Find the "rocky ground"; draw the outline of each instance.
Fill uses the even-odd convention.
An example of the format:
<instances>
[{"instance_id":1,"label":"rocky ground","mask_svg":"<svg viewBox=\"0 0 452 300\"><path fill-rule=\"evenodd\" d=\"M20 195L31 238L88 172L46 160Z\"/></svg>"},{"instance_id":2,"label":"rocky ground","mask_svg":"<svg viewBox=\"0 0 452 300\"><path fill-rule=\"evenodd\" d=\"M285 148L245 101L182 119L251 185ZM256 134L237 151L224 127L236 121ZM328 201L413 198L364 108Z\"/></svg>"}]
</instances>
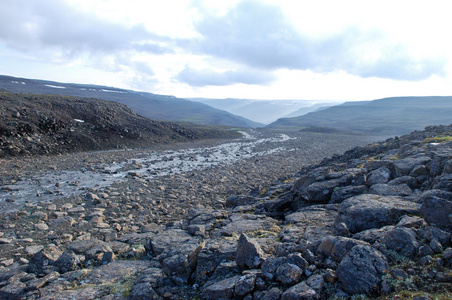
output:
<instances>
[{"instance_id":1,"label":"rocky ground","mask_svg":"<svg viewBox=\"0 0 452 300\"><path fill-rule=\"evenodd\" d=\"M0 157L52 154L53 155L86 151L130 148L166 144L212 138L227 138L238 137L237 133L229 129L211 126L199 126L192 124L150 120L139 115L123 104L91 98L74 97L55 95L23 94L12 93L0 90Z\"/></svg>"},{"instance_id":2,"label":"rocky ground","mask_svg":"<svg viewBox=\"0 0 452 300\"><path fill-rule=\"evenodd\" d=\"M2 194L15 195L14 186L39 172L69 170L112 170L105 166L126 160L127 174L122 181L86 188L74 185L81 193L67 197L57 192L65 183L60 181L48 188L56 197L51 202L30 200L21 204L10 196L2 199L0 242L0 296L6 299L330 299L375 297L409 299L450 299L452 253L450 232L452 228L451 181L452 127L433 127L425 131L360 148L350 148L371 142L376 139L364 136L291 133L289 139L258 143L252 148L253 155L222 164L149 178L138 171L144 169L139 158L147 154L143 151L100 152L1 160ZM201 147L214 146L210 140ZM7 212L14 205L16 210Z\"/></svg>"}]
</instances>

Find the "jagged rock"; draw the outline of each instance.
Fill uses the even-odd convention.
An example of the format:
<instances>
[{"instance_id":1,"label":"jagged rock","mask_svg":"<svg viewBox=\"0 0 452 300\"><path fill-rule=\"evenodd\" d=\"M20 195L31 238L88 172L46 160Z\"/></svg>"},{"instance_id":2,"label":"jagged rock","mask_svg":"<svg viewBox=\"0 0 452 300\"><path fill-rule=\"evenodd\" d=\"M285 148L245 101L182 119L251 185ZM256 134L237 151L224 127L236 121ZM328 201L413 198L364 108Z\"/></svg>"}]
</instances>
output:
<instances>
[{"instance_id":1,"label":"jagged rock","mask_svg":"<svg viewBox=\"0 0 452 300\"><path fill-rule=\"evenodd\" d=\"M254 290L255 286L256 278L256 274L248 274L241 276L237 281L234 290L236 296L242 297L250 293Z\"/></svg>"},{"instance_id":2,"label":"jagged rock","mask_svg":"<svg viewBox=\"0 0 452 300\"><path fill-rule=\"evenodd\" d=\"M443 252L443 247L441 243L438 240L434 239L430 242L429 246L435 254L439 254Z\"/></svg>"},{"instance_id":3,"label":"jagged rock","mask_svg":"<svg viewBox=\"0 0 452 300\"><path fill-rule=\"evenodd\" d=\"M421 245L423 246L419 247L419 256L423 257L424 256L430 255L430 256L434 255L434 253L431 248L427 245Z\"/></svg>"},{"instance_id":4,"label":"jagged rock","mask_svg":"<svg viewBox=\"0 0 452 300\"><path fill-rule=\"evenodd\" d=\"M55 265L59 270L61 273L65 273L70 271L74 271L79 266L81 262L79 257L72 251L70 250L65 250L62 255L56 260Z\"/></svg>"},{"instance_id":5,"label":"jagged rock","mask_svg":"<svg viewBox=\"0 0 452 300\"><path fill-rule=\"evenodd\" d=\"M247 235L242 233L238 241L237 245L237 249L235 261L240 268L255 268L259 267L261 263L261 259L263 258L264 254L259 245L255 240L250 239Z\"/></svg>"},{"instance_id":6,"label":"jagged rock","mask_svg":"<svg viewBox=\"0 0 452 300\"><path fill-rule=\"evenodd\" d=\"M424 165L431 161L431 157L420 155L422 156L414 157L416 156L412 157L411 156L403 159L395 160L393 162L396 168L396 172L398 176L409 175L412 170L416 167L420 165Z\"/></svg>"},{"instance_id":7,"label":"jagged rock","mask_svg":"<svg viewBox=\"0 0 452 300\"><path fill-rule=\"evenodd\" d=\"M19 281L14 281L1 288L0 289L0 295L1 299L9 300L13 300L20 299L25 293L27 289L27 285L26 284Z\"/></svg>"},{"instance_id":8,"label":"jagged rock","mask_svg":"<svg viewBox=\"0 0 452 300\"><path fill-rule=\"evenodd\" d=\"M360 185L356 186L351 186L341 187L335 188L331 196L330 202L329 203L333 204L342 203L345 199L358 195L362 194L367 192L368 190L367 186L363 185Z\"/></svg>"},{"instance_id":9,"label":"jagged rock","mask_svg":"<svg viewBox=\"0 0 452 300\"><path fill-rule=\"evenodd\" d=\"M406 184L396 184L398 185L392 184L393 185L385 184L375 184L370 187L369 192L371 194L375 194L385 196L408 196L412 194L413 192L410 187Z\"/></svg>"},{"instance_id":10,"label":"jagged rock","mask_svg":"<svg viewBox=\"0 0 452 300\"><path fill-rule=\"evenodd\" d=\"M260 299L263 300L271 300L280 299L280 298L283 293L279 288L275 287L274 287L267 291L264 296Z\"/></svg>"},{"instance_id":11,"label":"jagged rock","mask_svg":"<svg viewBox=\"0 0 452 300\"><path fill-rule=\"evenodd\" d=\"M404 184L408 185L411 189L414 189L418 187L418 185L415 178L414 178L410 176L402 176L400 177L395 178L387 183L389 184L387 185L397 185Z\"/></svg>"},{"instance_id":12,"label":"jagged rock","mask_svg":"<svg viewBox=\"0 0 452 300\"><path fill-rule=\"evenodd\" d=\"M443 229L452 229L452 193L450 192L439 190L431 190L426 192L421 196L420 201L422 204L420 211L421 214L427 223L437 226Z\"/></svg>"},{"instance_id":13,"label":"jagged rock","mask_svg":"<svg viewBox=\"0 0 452 300\"><path fill-rule=\"evenodd\" d=\"M111 258L110 261L114 259L115 257L113 251L107 244L103 243L100 243L95 245L85 252L84 254L86 258L86 261L90 261L90 260L98 262L99 261L105 261L103 256L108 256Z\"/></svg>"},{"instance_id":14,"label":"jagged rock","mask_svg":"<svg viewBox=\"0 0 452 300\"><path fill-rule=\"evenodd\" d=\"M378 290L381 282L381 277L388 272L388 264L386 258L378 251L369 246L357 245L348 252L343 259L336 270L339 280L342 284L345 291L350 294L368 294Z\"/></svg>"},{"instance_id":15,"label":"jagged rock","mask_svg":"<svg viewBox=\"0 0 452 300\"><path fill-rule=\"evenodd\" d=\"M130 300L156 300L161 299L154 290L151 284L147 282L143 283L142 283L134 285L127 299Z\"/></svg>"},{"instance_id":16,"label":"jagged rock","mask_svg":"<svg viewBox=\"0 0 452 300\"><path fill-rule=\"evenodd\" d=\"M367 229L378 228L388 225L393 225L399 222L402 216L409 214L415 214L419 212L419 204L404 200L402 198L393 196L383 196L368 194L364 194L347 199L340 205L339 214L334 223L339 223L344 222L351 233L356 233Z\"/></svg>"},{"instance_id":17,"label":"jagged rock","mask_svg":"<svg viewBox=\"0 0 452 300\"><path fill-rule=\"evenodd\" d=\"M340 262L345 255L354 247L357 245L369 245L368 243L350 238L344 237L328 237L323 239L317 249L317 253L325 257L330 257L336 261L336 262Z\"/></svg>"},{"instance_id":18,"label":"jagged rock","mask_svg":"<svg viewBox=\"0 0 452 300\"><path fill-rule=\"evenodd\" d=\"M237 242L228 240L224 238L221 239L210 239L206 244L203 250L199 253L198 258L198 262L196 270L194 276L197 282L204 283L207 281L208 277L212 276L212 275L222 261L231 261L235 260L237 246Z\"/></svg>"},{"instance_id":19,"label":"jagged rock","mask_svg":"<svg viewBox=\"0 0 452 300\"><path fill-rule=\"evenodd\" d=\"M383 166L379 168L368 173L366 181L366 185L371 186L377 184L384 184L389 182L392 178L392 172L385 166Z\"/></svg>"},{"instance_id":20,"label":"jagged rock","mask_svg":"<svg viewBox=\"0 0 452 300\"><path fill-rule=\"evenodd\" d=\"M31 272L33 272L39 274L43 272L48 267L53 266L62 253L62 251L57 248L53 246L48 246L41 250L37 253L31 257L29 264Z\"/></svg>"},{"instance_id":21,"label":"jagged rock","mask_svg":"<svg viewBox=\"0 0 452 300\"><path fill-rule=\"evenodd\" d=\"M280 300L309 300L318 299L319 297L313 289L306 284L306 282L302 282L298 284L293 286L285 291L282 295Z\"/></svg>"},{"instance_id":22,"label":"jagged rock","mask_svg":"<svg viewBox=\"0 0 452 300\"><path fill-rule=\"evenodd\" d=\"M402 218L396 226L401 227L414 228L418 228L416 229L422 228L428 226L428 225L423 218L416 216L406 216Z\"/></svg>"},{"instance_id":23,"label":"jagged rock","mask_svg":"<svg viewBox=\"0 0 452 300\"><path fill-rule=\"evenodd\" d=\"M168 250L173 249L185 244L194 239L194 237L185 231L178 229L170 229L162 232L156 235L152 239L148 239L149 242L146 248L148 251L152 251L154 255L159 255Z\"/></svg>"},{"instance_id":24,"label":"jagged rock","mask_svg":"<svg viewBox=\"0 0 452 300\"><path fill-rule=\"evenodd\" d=\"M265 278L269 280L273 280L276 276L276 271L278 267L284 263L285 263L286 259L282 257L270 257L266 259L265 259L262 264L262 274Z\"/></svg>"},{"instance_id":25,"label":"jagged rock","mask_svg":"<svg viewBox=\"0 0 452 300\"><path fill-rule=\"evenodd\" d=\"M41 288L48 284L48 283L56 281L59 277L61 275L57 272L52 272L43 277L30 280L26 282L27 288L29 290L33 291Z\"/></svg>"},{"instance_id":26,"label":"jagged rock","mask_svg":"<svg viewBox=\"0 0 452 300\"><path fill-rule=\"evenodd\" d=\"M324 280L330 283L331 284L335 284L333 283L337 282L338 278L336 271L329 269L327 269L323 275Z\"/></svg>"},{"instance_id":27,"label":"jagged rock","mask_svg":"<svg viewBox=\"0 0 452 300\"><path fill-rule=\"evenodd\" d=\"M306 201L310 202L321 203L328 203L330 200L333 192L336 187L341 185L341 179L332 179L332 180L317 182L313 183L308 186L302 191L299 193L299 197Z\"/></svg>"},{"instance_id":28,"label":"jagged rock","mask_svg":"<svg viewBox=\"0 0 452 300\"><path fill-rule=\"evenodd\" d=\"M255 232L261 230L268 231L274 228L278 229L277 224L277 220L264 216L260 215L246 214L233 214L225 221L226 225L219 228L215 229L210 233L211 237L229 236L233 236L236 234L251 232Z\"/></svg>"},{"instance_id":29,"label":"jagged rock","mask_svg":"<svg viewBox=\"0 0 452 300\"><path fill-rule=\"evenodd\" d=\"M451 238L451 233L432 226L428 226L420 229L417 231L417 235L418 235L420 240L425 240L429 242L430 242L435 239L439 241L440 243L444 245L448 244Z\"/></svg>"},{"instance_id":30,"label":"jagged rock","mask_svg":"<svg viewBox=\"0 0 452 300\"><path fill-rule=\"evenodd\" d=\"M53 291L48 295L39 298L43 300L66 299L83 299L90 300L101 299L106 296L110 294L110 291L108 287L101 286L99 287L87 287L75 289L71 289L60 291Z\"/></svg>"},{"instance_id":31,"label":"jagged rock","mask_svg":"<svg viewBox=\"0 0 452 300\"><path fill-rule=\"evenodd\" d=\"M204 288L203 289L203 296L207 299L213 300L224 299L233 299L234 297L234 289L238 280L242 277L240 276L233 276L235 277L228 278L215 283Z\"/></svg>"},{"instance_id":32,"label":"jagged rock","mask_svg":"<svg viewBox=\"0 0 452 300\"><path fill-rule=\"evenodd\" d=\"M291 286L300 282L303 274L303 270L297 266L293 264L289 263L283 263L277 268L276 273L276 279L283 284L287 286Z\"/></svg>"},{"instance_id":33,"label":"jagged rock","mask_svg":"<svg viewBox=\"0 0 452 300\"><path fill-rule=\"evenodd\" d=\"M353 235L353 239L365 241L366 242L372 244L379 241L381 242L387 234L389 232L395 227L393 226L386 226L376 229L370 229L359 232Z\"/></svg>"},{"instance_id":34,"label":"jagged rock","mask_svg":"<svg viewBox=\"0 0 452 300\"><path fill-rule=\"evenodd\" d=\"M304 271L309 265L308 261L299 253L291 253L291 254L287 256L286 261L288 263L293 264L297 266L302 270Z\"/></svg>"},{"instance_id":35,"label":"jagged rock","mask_svg":"<svg viewBox=\"0 0 452 300\"><path fill-rule=\"evenodd\" d=\"M67 250L70 250L77 254L83 254L90 249L99 244L104 244L104 242L96 239L90 239L88 240L78 240L73 242L67 246Z\"/></svg>"},{"instance_id":36,"label":"jagged rock","mask_svg":"<svg viewBox=\"0 0 452 300\"><path fill-rule=\"evenodd\" d=\"M412 229L403 227L396 227L387 233L382 242L390 249L395 251L405 256L415 256L418 252L419 244L417 240L416 233Z\"/></svg>"},{"instance_id":37,"label":"jagged rock","mask_svg":"<svg viewBox=\"0 0 452 300\"><path fill-rule=\"evenodd\" d=\"M322 275L311 275L306 281L307 285L311 287L317 294L320 294L325 285L325 281Z\"/></svg>"},{"instance_id":38,"label":"jagged rock","mask_svg":"<svg viewBox=\"0 0 452 300\"><path fill-rule=\"evenodd\" d=\"M84 280L85 284L95 284L97 285L121 281L126 279L131 276L139 273L146 269L150 267L150 262L142 260L143 261L129 261L125 260L123 261L115 261L105 265L95 268L88 274Z\"/></svg>"}]
</instances>

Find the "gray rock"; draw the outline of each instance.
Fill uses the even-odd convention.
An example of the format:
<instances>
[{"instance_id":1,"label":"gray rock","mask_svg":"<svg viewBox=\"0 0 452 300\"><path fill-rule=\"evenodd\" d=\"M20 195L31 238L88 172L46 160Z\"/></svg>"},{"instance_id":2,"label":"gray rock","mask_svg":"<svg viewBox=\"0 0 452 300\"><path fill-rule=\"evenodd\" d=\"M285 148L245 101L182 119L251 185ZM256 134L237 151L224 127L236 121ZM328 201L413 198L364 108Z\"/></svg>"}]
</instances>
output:
<instances>
[{"instance_id":1,"label":"gray rock","mask_svg":"<svg viewBox=\"0 0 452 300\"><path fill-rule=\"evenodd\" d=\"M105 265L95 268L88 274L84 280L85 283L99 285L103 284L107 284L120 281L140 273L141 272L146 269L150 267L150 262L142 260L143 261L130 261L124 260L122 261L115 261Z\"/></svg>"},{"instance_id":2,"label":"gray rock","mask_svg":"<svg viewBox=\"0 0 452 300\"><path fill-rule=\"evenodd\" d=\"M344 237L328 237L323 239L317 249L317 253L321 255L326 258L330 257L336 261L336 262L340 262L345 255L354 247L357 245L369 245L368 243L350 238Z\"/></svg>"},{"instance_id":3,"label":"gray rock","mask_svg":"<svg viewBox=\"0 0 452 300\"><path fill-rule=\"evenodd\" d=\"M361 185L357 186L350 186L335 188L331 196L329 204L333 204L342 203L345 199L358 195L362 194L367 192L368 188L364 185Z\"/></svg>"},{"instance_id":4,"label":"gray rock","mask_svg":"<svg viewBox=\"0 0 452 300\"><path fill-rule=\"evenodd\" d=\"M256 278L256 274L248 274L241 276L237 281L234 290L236 295L240 297L242 297L250 293L254 290L255 286Z\"/></svg>"},{"instance_id":5,"label":"gray rock","mask_svg":"<svg viewBox=\"0 0 452 300\"><path fill-rule=\"evenodd\" d=\"M211 239L207 240L206 246L201 251L198 256L198 261L196 270L194 274L194 277L196 281L203 284L207 281L208 277L210 277L222 261L231 261L235 260L237 244L235 241L228 240L228 239L223 238L221 239Z\"/></svg>"},{"instance_id":6,"label":"gray rock","mask_svg":"<svg viewBox=\"0 0 452 300\"><path fill-rule=\"evenodd\" d=\"M417 240L416 233L412 230L408 228L402 227L396 227L389 231L382 242L390 249L395 251L405 256L411 256L409 257L415 256L418 252L419 244Z\"/></svg>"},{"instance_id":7,"label":"gray rock","mask_svg":"<svg viewBox=\"0 0 452 300\"><path fill-rule=\"evenodd\" d=\"M238 241L237 248L236 257L236 261L237 265L241 268L255 268L259 267L261 263L261 259L263 258L264 254L259 245L255 240L250 239L247 235L242 233Z\"/></svg>"},{"instance_id":8,"label":"gray rock","mask_svg":"<svg viewBox=\"0 0 452 300\"><path fill-rule=\"evenodd\" d=\"M419 235L420 240L425 240L429 242L430 242L435 239L439 241L440 243L444 245L448 244L451 238L451 233L448 232L432 226L428 226L422 228L417 231L418 237Z\"/></svg>"},{"instance_id":9,"label":"gray rock","mask_svg":"<svg viewBox=\"0 0 452 300\"><path fill-rule=\"evenodd\" d=\"M322 275L311 275L306 281L307 284L318 294L320 294L325 285L325 281Z\"/></svg>"},{"instance_id":10,"label":"gray rock","mask_svg":"<svg viewBox=\"0 0 452 300\"><path fill-rule=\"evenodd\" d=\"M434 255L434 253L430 247L426 245L421 245L423 246L419 247L419 256L423 257L424 256L430 255L430 256Z\"/></svg>"},{"instance_id":11,"label":"gray rock","mask_svg":"<svg viewBox=\"0 0 452 300\"><path fill-rule=\"evenodd\" d=\"M57 248L53 246L48 246L43 249L31 257L30 261L29 262L30 271L35 273L38 274L42 273L49 266L53 266L62 253L62 251Z\"/></svg>"},{"instance_id":12,"label":"gray rock","mask_svg":"<svg viewBox=\"0 0 452 300\"><path fill-rule=\"evenodd\" d=\"M268 258L263 261L261 271L262 269L262 274L265 278L269 280L273 280L276 276L276 271L280 265L281 266L284 262L285 264L286 259L282 257L271 257L269 258Z\"/></svg>"},{"instance_id":13,"label":"gray rock","mask_svg":"<svg viewBox=\"0 0 452 300\"><path fill-rule=\"evenodd\" d=\"M153 288L151 284L148 282L138 284L134 285L127 299L130 300L156 300L161 299L156 293Z\"/></svg>"},{"instance_id":14,"label":"gray rock","mask_svg":"<svg viewBox=\"0 0 452 300\"><path fill-rule=\"evenodd\" d=\"M339 265L336 271L340 282L341 282L345 291L350 294L369 294L375 291L378 291L382 276L388 272L388 264L386 258L378 251L369 246L358 245L348 252Z\"/></svg>"},{"instance_id":15,"label":"gray rock","mask_svg":"<svg viewBox=\"0 0 452 300\"><path fill-rule=\"evenodd\" d=\"M67 246L67 250L71 250L72 251L76 254L85 254L85 252L97 245L101 244L105 244L104 242L96 239L92 239L88 240L81 240L75 241L70 244Z\"/></svg>"},{"instance_id":16,"label":"gray rock","mask_svg":"<svg viewBox=\"0 0 452 300\"><path fill-rule=\"evenodd\" d=\"M299 193L299 196L303 198L305 201L319 203L326 203L330 201L333 192L335 188L341 185L341 181L338 179L331 180L318 182L313 183L305 188L304 190Z\"/></svg>"},{"instance_id":17,"label":"gray rock","mask_svg":"<svg viewBox=\"0 0 452 300\"><path fill-rule=\"evenodd\" d=\"M287 286L291 286L300 282L304 271L297 266L289 263L284 263L278 267L276 271L276 279L283 284Z\"/></svg>"},{"instance_id":18,"label":"gray rock","mask_svg":"<svg viewBox=\"0 0 452 300\"><path fill-rule=\"evenodd\" d=\"M420 201L422 204L420 211L421 214L427 223L437 226L443 229L452 229L452 218L450 217L452 214L452 193L444 191L438 190L431 190L426 192L421 196Z\"/></svg>"},{"instance_id":19,"label":"gray rock","mask_svg":"<svg viewBox=\"0 0 452 300\"><path fill-rule=\"evenodd\" d=\"M431 161L431 158L427 156L421 156L423 155L416 157L412 157L412 156L402 159L396 160L393 162L396 168L397 177L398 176L409 175L412 170L416 167L420 165L424 165Z\"/></svg>"},{"instance_id":20,"label":"gray rock","mask_svg":"<svg viewBox=\"0 0 452 300\"><path fill-rule=\"evenodd\" d=\"M370 229L359 232L353 235L353 239L361 240L369 243L372 244L376 242L381 242L387 234L390 231L395 227L393 226L384 226L384 227L376 229Z\"/></svg>"},{"instance_id":21,"label":"gray rock","mask_svg":"<svg viewBox=\"0 0 452 300\"><path fill-rule=\"evenodd\" d=\"M233 299L234 297L234 289L238 280L242 277L240 276L233 276L235 277L228 278L215 283L206 287L202 290L202 293L205 298L210 300L227 299Z\"/></svg>"},{"instance_id":22,"label":"gray rock","mask_svg":"<svg viewBox=\"0 0 452 300\"><path fill-rule=\"evenodd\" d=\"M281 300L309 300L318 299L319 297L313 289L306 284L306 282L302 282L298 284L293 286L284 292L282 296L281 295Z\"/></svg>"},{"instance_id":23,"label":"gray rock","mask_svg":"<svg viewBox=\"0 0 452 300\"><path fill-rule=\"evenodd\" d=\"M443 252L443 247L441 243L436 239L433 239L430 243L429 245L431 249L432 249L435 254L439 254Z\"/></svg>"},{"instance_id":24,"label":"gray rock","mask_svg":"<svg viewBox=\"0 0 452 300\"><path fill-rule=\"evenodd\" d=\"M289 263L293 264L297 266L302 270L305 270L309 265L308 261L299 253L291 253L291 254L287 256L286 262Z\"/></svg>"},{"instance_id":25,"label":"gray rock","mask_svg":"<svg viewBox=\"0 0 452 300\"><path fill-rule=\"evenodd\" d=\"M63 252L63 253L57 260L54 265L59 268L60 273L64 273L75 270L80 266L81 262L79 256L77 256L74 252L70 250L67 250Z\"/></svg>"},{"instance_id":26,"label":"gray rock","mask_svg":"<svg viewBox=\"0 0 452 300\"><path fill-rule=\"evenodd\" d=\"M416 182L416 179L410 176L403 176L395 178L387 183L390 185L394 185L405 184L409 186L412 189L416 188L418 186Z\"/></svg>"},{"instance_id":27,"label":"gray rock","mask_svg":"<svg viewBox=\"0 0 452 300\"><path fill-rule=\"evenodd\" d=\"M265 295L260 299L263 300L276 300L280 299L281 295L283 294L281 290L279 288L275 287L274 287L265 293Z\"/></svg>"},{"instance_id":28,"label":"gray rock","mask_svg":"<svg viewBox=\"0 0 452 300\"><path fill-rule=\"evenodd\" d=\"M423 218L416 216L406 216L402 218L396 226L400 227L415 228L422 228L428 226L428 225Z\"/></svg>"},{"instance_id":29,"label":"gray rock","mask_svg":"<svg viewBox=\"0 0 452 300\"><path fill-rule=\"evenodd\" d=\"M359 232L367 229L378 228L388 225L393 225L399 222L402 216L409 214L416 214L419 210L419 204L404 200L401 198L393 196L383 196L369 194L365 194L353 197L346 200L339 206L339 214L334 223L339 223L344 222L347 226L351 233Z\"/></svg>"},{"instance_id":30,"label":"gray rock","mask_svg":"<svg viewBox=\"0 0 452 300\"><path fill-rule=\"evenodd\" d=\"M176 249L195 238L187 232L183 230L177 229L170 229L162 232L156 235L152 238L147 240L151 244L146 246L146 249L151 250L155 255L159 255L168 250Z\"/></svg>"},{"instance_id":31,"label":"gray rock","mask_svg":"<svg viewBox=\"0 0 452 300\"><path fill-rule=\"evenodd\" d=\"M384 184L389 182L392 177L392 172L385 166L379 168L368 173L366 183L369 187L370 186L377 184Z\"/></svg>"},{"instance_id":32,"label":"gray rock","mask_svg":"<svg viewBox=\"0 0 452 300\"><path fill-rule=\"evenodd\" d=\"M14 281L1 288L0 289L0 295L1 299L9 300L13 300L20 299L25 293L27 289L27 285L26 284L19 281Z\"/></svg>"},{"instance_id":33,"label":"gray rock","mask_svg":"<svg viewBox=\"0 0 452 300\"><path fill-rule=\"evenodd\" d=\"M375 184L370 187L369 192L371 194L375 194L385 196L408 196L412 194L413 193L410 187L406 184L391 185L387 184Z\"/></svg>"}]
</instances>

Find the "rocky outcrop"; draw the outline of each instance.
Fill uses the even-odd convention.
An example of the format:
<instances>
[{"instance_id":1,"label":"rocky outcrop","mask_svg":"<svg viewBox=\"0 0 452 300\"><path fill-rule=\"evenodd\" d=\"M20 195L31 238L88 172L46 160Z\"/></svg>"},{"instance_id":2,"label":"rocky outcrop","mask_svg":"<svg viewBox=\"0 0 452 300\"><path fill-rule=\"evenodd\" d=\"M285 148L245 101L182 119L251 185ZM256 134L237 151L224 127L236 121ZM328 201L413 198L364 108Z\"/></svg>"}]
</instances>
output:
<instances>
[{"instance_id":1,"label":"rocky outcrop","mask_svg":"<svg viewBox=\"0 0 452 300\"><path fill-rule=\"evenodd\" d=\"M432 135L452 135L452 127L433 127L421 132L352 150L302 170L298 175L247 195L231 195L204 205L191 206L171 222L157 225L146 221L146 214L122 215L119 205L112 209L115 204L103 205L108 197L86 196L85 209L67 208L73 221L70 228L77 227L83 232L71 237L62 235L62 227L52 227L58 245L47 245L41 248L28 248L28 254L19 265L14 261L0 273L0 295L30 299L34 297L62 298L155 299L310 299L345 298L363 294L370 298L384 296L395 298L397 294L415 290L429 299L429 292L449 298L452 285L452 249L449 205L451 201L450 183L452 142L436 143ZM29 215L39 222L64 218L64 214L52 213L33 213ZM134 203L136 211L144 211L143 206L152 205L152 195L145 194L149 202ZM87 233L87 218L96 225ZM3 239L6 246L14 241Z\"/></svg>"}]
</instances>

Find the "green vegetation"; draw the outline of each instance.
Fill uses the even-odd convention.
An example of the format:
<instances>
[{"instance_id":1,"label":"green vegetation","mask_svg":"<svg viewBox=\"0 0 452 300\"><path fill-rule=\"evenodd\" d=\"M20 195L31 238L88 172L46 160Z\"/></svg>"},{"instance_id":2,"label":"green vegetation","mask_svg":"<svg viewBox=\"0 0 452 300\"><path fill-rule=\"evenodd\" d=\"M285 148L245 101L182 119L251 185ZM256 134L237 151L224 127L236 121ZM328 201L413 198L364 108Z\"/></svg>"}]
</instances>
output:
<instances>
[{"instance_id":1,"label":"green vegetation","mask_svg":"<svg viewBox=\"0 0 452 300\"><path fill-rule=\"evenodd\" d=\"M423 144L434 143L443 143L452 141L452 136L436 136L434 137L429 137L423 140L422 142Z\"/></svg>"}]
</instances>

